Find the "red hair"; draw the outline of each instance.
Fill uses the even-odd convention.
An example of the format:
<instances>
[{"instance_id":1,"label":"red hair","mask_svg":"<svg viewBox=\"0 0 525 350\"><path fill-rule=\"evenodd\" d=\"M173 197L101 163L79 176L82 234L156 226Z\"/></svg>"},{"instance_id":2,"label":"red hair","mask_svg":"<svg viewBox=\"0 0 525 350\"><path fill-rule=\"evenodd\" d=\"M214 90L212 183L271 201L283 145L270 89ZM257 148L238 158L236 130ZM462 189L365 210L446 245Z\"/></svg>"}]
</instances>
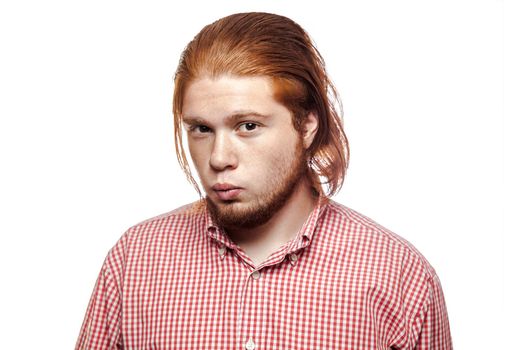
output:
<instances>
[{"instance_id":1,"label":"red hair","mask_svg":"<svg viewBox=\"0 0 525 350\"><path fill-rule=\"evenodd\" d=\"M206 76L214 78L224 74L242 76L266 76L273 80L275 98L292 112L294 128L301 133L303 122L310 112L316 114L320 123L314 139L307 151L309 176L315 189L319 192L323 192L322 185L326 186L326 196L332 196L340 189L344 180L349 158L349 148L341 117L342 111L336 90L326 73L324 61L306 32L297 24L289 18L273 14L252 12L235 14L222 18L211 24L204 27L183 51L175 77L175 86L173 102L175 141L178 160L188 179L200 193L199 188L193 177L183 148L182 131L182 103L185 90L190 82L200 77Z\"/></svg>"}]
</instances>

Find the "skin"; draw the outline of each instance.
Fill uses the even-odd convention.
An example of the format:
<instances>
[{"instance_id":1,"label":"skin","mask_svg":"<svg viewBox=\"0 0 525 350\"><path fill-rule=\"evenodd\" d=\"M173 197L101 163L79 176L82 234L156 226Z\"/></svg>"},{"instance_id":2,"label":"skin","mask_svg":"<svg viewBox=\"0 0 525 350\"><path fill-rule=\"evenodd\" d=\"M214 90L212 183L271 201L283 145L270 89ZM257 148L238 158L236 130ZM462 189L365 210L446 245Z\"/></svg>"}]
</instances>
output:
<instances>
[{"instance_id":1,"label":"skin","mask_svg":"<svg viewBox=\"0 0 525 350\"><path fill-rule=\"evenodd\" d=\"M272 80L266 76L244 77L222 75L217 78L201 77L190 83L184 95L182 113L184 125L187 131L190 154L198 174L213 216L238 246L246 252L256 266L263 262L265 258L295 236L315 206L316 200L304 171L306 163L306 150L313 141L318 125L317 117L312 112L306 119L302 133L297 132L292 125L292 115L288 109L274 99ZM226 184L237 189L227 195L212 187L217 184Z\"/></svg>"}]
</instances>

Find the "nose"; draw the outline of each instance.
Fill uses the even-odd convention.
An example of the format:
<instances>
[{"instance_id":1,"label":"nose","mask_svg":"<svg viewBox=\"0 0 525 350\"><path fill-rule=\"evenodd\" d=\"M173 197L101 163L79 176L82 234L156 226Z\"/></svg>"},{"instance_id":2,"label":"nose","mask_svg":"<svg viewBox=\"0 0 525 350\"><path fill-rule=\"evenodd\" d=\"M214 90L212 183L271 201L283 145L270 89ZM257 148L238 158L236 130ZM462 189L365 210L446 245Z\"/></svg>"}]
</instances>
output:
<instances>
[{"instance_id":1,"label":"nose","mask_svg":"<svg viewBox=\"0 0 525 350\"><path fill-rule=\"evenodd\" d=\"M229 168L233 169L237 167L237 163L238 161L234 146L232 142L226 132L217 132L214 139L213 148L210 157L210 165L214 170L218 171L222 171Z\"/></svg>"}]
</instances>

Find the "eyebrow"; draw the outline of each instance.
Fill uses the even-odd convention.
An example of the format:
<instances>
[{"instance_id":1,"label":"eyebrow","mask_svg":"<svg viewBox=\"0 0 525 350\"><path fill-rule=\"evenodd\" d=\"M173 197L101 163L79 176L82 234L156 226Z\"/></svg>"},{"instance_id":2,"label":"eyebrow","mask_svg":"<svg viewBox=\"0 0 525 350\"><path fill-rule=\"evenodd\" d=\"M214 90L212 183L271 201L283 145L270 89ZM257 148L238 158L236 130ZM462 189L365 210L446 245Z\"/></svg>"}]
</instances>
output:
<instances>
[{"instance_id":1,"label":"eyebrow","mask_svg":"<svg viewBox=\"0 0 525 350\"><path fill-rule=\"evenodd\" d=\"M233 123L237 122L242 119L249 117L262 118L267 118L270 116L253 111L237 111L232 114L226 117L226 123ZM190 116L183 116L183 122L187 124L194 125L206 125L207 121L203 118Z\"/></svg>"}]
</instances>

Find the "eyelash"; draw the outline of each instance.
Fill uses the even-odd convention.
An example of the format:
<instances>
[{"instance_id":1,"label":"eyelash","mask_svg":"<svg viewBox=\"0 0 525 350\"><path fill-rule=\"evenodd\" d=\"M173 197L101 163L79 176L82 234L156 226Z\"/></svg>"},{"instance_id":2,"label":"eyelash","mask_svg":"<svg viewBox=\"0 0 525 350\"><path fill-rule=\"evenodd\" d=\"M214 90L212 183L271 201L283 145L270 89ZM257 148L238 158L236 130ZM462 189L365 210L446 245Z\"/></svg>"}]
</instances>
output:
<instances>
[{"instance_id":1,"label":"eyelash","mask_svg":"<svg viewBox=\"0 0 525 350\"><path fill-rule=\"evenodd\" d=\"M208 132L210 130L211 130L210 128L204 125L192 125L189 127L189 131L192 132L200 131L198 132L205 133L200 130L198 130L196 129L202 128L206 128Z\"/></svg>"},{"instance_id":2,"label":"eyelash","mask_svg":"<svg viewBox=\"0 0 525 350\"><path fill-rule=\"evenodd\" d=\"M256 127L255 128L250 130L246 130L249 132L254 130L258 128L260 126L256 123L252 122L244 122L239 125L239 129L242 126L252 125Z\"/></svg>"},{"instance_id":3,"label":"eyelash","mask_svg":"<svg viewBox=\"0 0 525 350\"><path fill-rule=\"evenodd\" d=\"M189 131L192 132L206 133L211 131L211 128L210 128L205 125L192 125L189 127ZM249 125L254 126L254 128L250 130L245 130L248 132L250 132L256 130L260 125L254 122L243 122L242 124L241 122L237 128L238 129L239 129L243 126L245 126ZM199 128L205 128L206 130L207 131L203 131Z\"/></svg>"}]
</instances>

